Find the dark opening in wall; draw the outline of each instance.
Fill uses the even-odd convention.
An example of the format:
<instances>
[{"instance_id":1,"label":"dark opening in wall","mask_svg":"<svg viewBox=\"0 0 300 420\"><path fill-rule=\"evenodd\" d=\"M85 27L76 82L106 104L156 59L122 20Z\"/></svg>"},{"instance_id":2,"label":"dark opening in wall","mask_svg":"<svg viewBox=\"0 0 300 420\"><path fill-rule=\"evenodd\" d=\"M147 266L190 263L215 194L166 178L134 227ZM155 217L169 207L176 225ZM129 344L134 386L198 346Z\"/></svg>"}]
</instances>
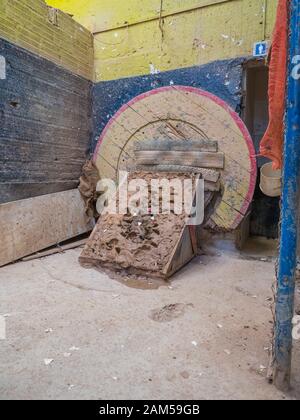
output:
<instances>
[{"instance_id":1,"label":"dark opening in wall","mask_svg":"<svg viewBox=\"0 0 300 420\"><path fill-rule=\"evenodd\" d=\"M17 101L10 101L10 106L13 108L19 108L20 107L20 103Z\"/></svg>"},{"instance_id":2,"label":"dark opening in wall","mask_svg":"<svg viewBox=\"0 0 300 420\"><path fill-rule=\"evenodd\" d=\"M268 68L263 61L249 62L245 69L245 82L244 89L245 93L244 110L244 119L247 126L253 139L257 155L259 152L259 145L268 125L269 120L268 111ZM278 227L280 216L280 199L268 197L262 193L259 187L260 179L260 171L258 171L258 179L252 207L252 211L250 223L250 234L254 236L262 236L274 239L278 237ZM259 170L264 163L268 162L266 158L258 157L257 161Z\"/></svg>"}]
</instances>

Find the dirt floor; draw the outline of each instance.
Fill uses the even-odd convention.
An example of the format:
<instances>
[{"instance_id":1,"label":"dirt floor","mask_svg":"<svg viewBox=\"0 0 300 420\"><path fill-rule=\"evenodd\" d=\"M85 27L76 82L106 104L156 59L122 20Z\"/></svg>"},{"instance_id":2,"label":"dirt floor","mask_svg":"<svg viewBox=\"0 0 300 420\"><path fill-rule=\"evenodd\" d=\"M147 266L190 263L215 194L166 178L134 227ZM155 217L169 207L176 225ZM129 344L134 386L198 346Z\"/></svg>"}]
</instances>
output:
<instances>
[{"instance_id":1,"label":"dirt floor","mask_svg":"<svg viewBox=\"0 0 300 420\"><path fill-rule=\"evenodd\" d=\"M111 279L95 270L86 270L77 263L81 248L30 262L22 262L2 268L0 272L0 315L5 316L7 339L0 341L0 399L283 399L300 398L300 342L295 342L292 393L284 395L265 381L272 320L270 309L271 286L274 275L272 242L252 243L242 255L237 252L229 241L220 241L217 248L210 248L207 255L197 258L174 277L171 283L155 288L153 284L145 284L144 288L134 288Z\"/></svg>"}]
</instances>

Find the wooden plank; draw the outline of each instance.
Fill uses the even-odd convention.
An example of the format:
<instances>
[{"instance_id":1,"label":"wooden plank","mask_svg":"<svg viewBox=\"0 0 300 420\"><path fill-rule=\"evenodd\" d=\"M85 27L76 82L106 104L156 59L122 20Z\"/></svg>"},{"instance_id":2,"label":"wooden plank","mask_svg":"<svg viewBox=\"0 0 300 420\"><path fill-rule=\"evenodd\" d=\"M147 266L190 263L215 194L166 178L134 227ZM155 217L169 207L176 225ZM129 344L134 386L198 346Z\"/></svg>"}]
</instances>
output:
<instances>
[{"instance_id":1,"label":"wooden plank","mask_svg":"<svg viewBox=\"0 0 300 420\"><path fill-rule=\"evenodd\" d=\"M27 257L22 258L22 261L26 261L25 262L34 260L35 259L43 258L49 256L59 253L63 253L68 250L74 249L85 245L87 241L87 239L83 239L71 243L66 245L59 246L53 247L45 251L36 253L31 255Z\"/></svg>"},{"instance_id":2,"label":"wooden plank","mask_svg":"<svg viewBox=\"0 0 300 420\"><path fill-rule=\"evenodd\" d=\"M235 232L235 245L238 250L243 250L244 247L250 235L250 224L251 212L250 210Z\"/></svg>"},{"instance_id":3,"label":"wooden plank","mask_svg":"<svg viewBox=\"0 0 300 420\"><path fill-rule=\"evenodd\" d=\"M135 154L137 161L137 165L154 165L158 163L165 163L173 165L193 166L197 166L205 168L213 168L224 169L224 153L197 152L193 152L159 151L136 151Z\"/></svg>"},{"instance_id":4,"label":"wooden plank","mask_svg":"<svg viewBox=\"0 0 300 420\"><path fill-rule=\"evenodd\" d=\"M40 196L70 190L76 188L78 185L78 177L76 180L63 182L65 181L60 182L48 180L50 181L32 182L0 182L0 204L11 202Z\"/></svg>"},{"instance_id":5,"label":"wooden plank","mask_svg":"<svg viewBox=\"0 0 300 420\"><path fill-rule=\"evenodd\" d=\"M169 278L178 271L191 261L196 255L194 251L193 246L192 240L190 234L189 227L185 226L178 242L172 253L168 263L163 271L166 277Z\"/></svg>"},{"instance_id":6,"label":"wooden plank","mask_svg":"<svg viewBox=\"0 0 300 420\"><path fill-rule=\"evenodd\" d=\"M195 151L218 152L218 142L210 140L184 140L172 140L169 138L163 138L165 139L153 140L141 141L135 143L136 151Z\"/></svg>"},{"instance_id":7,"label":"wooden plank","mask_svg":"<svg viewBox=\"0 0 300 420\"><path fill-rule=\"evenodd\" d=\"M215 183L216 182L206 181L205 182L205 191L209 191L213 192L220 191L221 185L220 187L220 183L219 181Z\"/></svg>"},{"instance_id":8,"label":"wooden plank","mask_svg":"<svg viewBox=\"0 0 300 420\"><path fill-rule=\"evenodd\" d=\"M16 201L0 205L0 229L1 233L0 256L0 266L2 266L26 256L89 231L93 226L93 222L88 220L84 210L84 203L78 190L74 189L69 191L41 196L24 200Z\"/></svg>"},{"instance_id":9,"label":"wooden plank","mask_svg":"<svg viewBox=\"0 0 300 420\"><path fill-rule=\"evenodd\" d=\"M220 178L220 172L214 170L208 169L200 168L200 173L202 174L202 178L206 181L213 182L218 182Z\"/></svg>"},{"instance_id":10,"label":"wooden plank","mask_svg":"<svg viewBox=\"0 0 300 420\"><path fill-rule=\"evenodd\" d=\"M162 165L139 165L135 166L135 170L149 172L162 172L175 173L173 174L180 173L188 173L201 174L203 180L215 183L219 181L220 177L220 172L210 169L195 167L191 166L171 165Z\"/></svg>"}]
</instances>

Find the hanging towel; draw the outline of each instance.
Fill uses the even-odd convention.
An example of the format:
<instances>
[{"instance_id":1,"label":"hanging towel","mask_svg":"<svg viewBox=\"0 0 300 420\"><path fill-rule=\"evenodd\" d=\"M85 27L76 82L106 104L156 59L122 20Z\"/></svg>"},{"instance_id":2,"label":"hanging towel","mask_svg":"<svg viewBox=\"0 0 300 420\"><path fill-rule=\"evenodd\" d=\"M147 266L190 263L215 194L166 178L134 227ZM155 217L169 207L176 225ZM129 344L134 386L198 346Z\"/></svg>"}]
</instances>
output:
<instances>
[{"instance_id":1,"label":"hanging towel","mask_svg":"<svg viewBox=\"0 0 300 420\"><path fill-rule=\"evenodd\" d=\"M282 165L282 160L284 132L284 121L286 90L287 71L288 37L289 9L289 4L290 0L279 0L278 4L276 22L273 37L270 56L269 77L269 125L260 145L260 151L261 155L270 159L273 161L273 169L281 169Z\"/></svg>"}]
</instances>

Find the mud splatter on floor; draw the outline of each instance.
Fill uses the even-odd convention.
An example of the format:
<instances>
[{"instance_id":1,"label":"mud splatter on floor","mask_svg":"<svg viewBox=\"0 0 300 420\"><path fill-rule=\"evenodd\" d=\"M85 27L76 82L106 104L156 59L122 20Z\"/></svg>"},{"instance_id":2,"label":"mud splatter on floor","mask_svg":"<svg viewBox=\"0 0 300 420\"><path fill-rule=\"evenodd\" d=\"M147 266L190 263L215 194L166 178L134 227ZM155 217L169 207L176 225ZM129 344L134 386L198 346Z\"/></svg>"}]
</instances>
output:
<instances>
[{"instance_id":1,"label":"mud splatter on floor","mask_svg":"<svg viewBox=\"0 0 300 420\"><path fill-rule=\"evenodd\" d=\"M165 287L171 284L168 280L157 278L150 278L145 276L137 275L129 275L125 269L121 270L113 270L106 268L101 267L101 262L97 267L94 263L92 266L87 265L86 268L92 267L97 269L101 273L106 274L109 278L118 282L130 288L144 290L156 290L161 287Z\"/></svg>"},{"instance_id":2,"label":"mud splatter on floor","mask_svg":"<svg viewBox=\"0 0 300 420\"><path fill-rule=\"evenodd\" d=\"M194 305L190 303L191 304L187 304L175 303L177 304L172 304L164 306L164 307L150 312L150 318L155 321L158 322L169 322L173 320L183 316L188 309L190 309L194 308Z\"/></svg>"}]
</instances>

